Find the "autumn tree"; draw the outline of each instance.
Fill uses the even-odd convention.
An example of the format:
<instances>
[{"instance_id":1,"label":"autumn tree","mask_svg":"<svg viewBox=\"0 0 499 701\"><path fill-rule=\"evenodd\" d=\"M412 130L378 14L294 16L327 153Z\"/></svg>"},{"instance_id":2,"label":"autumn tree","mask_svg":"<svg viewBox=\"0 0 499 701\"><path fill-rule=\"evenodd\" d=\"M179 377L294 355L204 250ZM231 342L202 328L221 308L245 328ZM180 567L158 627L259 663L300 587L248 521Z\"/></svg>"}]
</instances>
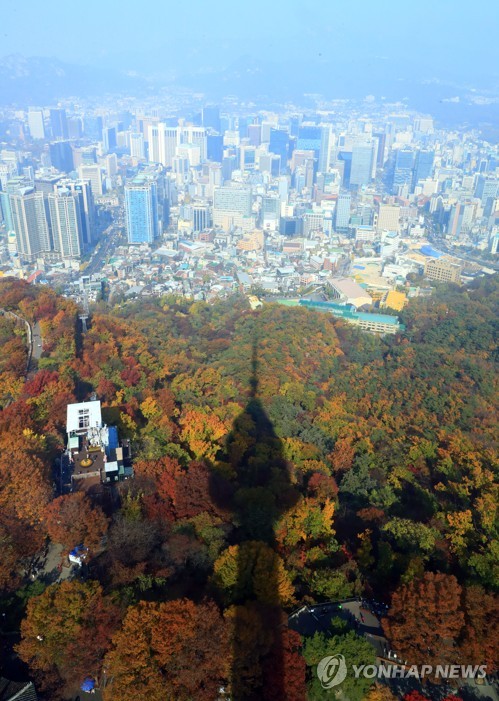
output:
<instances>
[{"instance_id":1,"label":"autumn tree","mask_svg":"<svg viewBox=\"0 0 499 701\"><path fill-rule=\"evenodd\" d=\"M51 585L39 596L29 599L26 616L21 625L21 641L17 647L18 654L29 665L32 672L47 682L52 682L60 678L67 686L77 683L86 675L99 676L103 655L109 647L111 637L119 622L118 611L109 599L105 598L99 584L94 581L83 583L77 580Z\"/></svg>"},{"instance_id":2,"label":"autumn tree","mask_svg":"<svg viewBox=\"0 0 499 701\"><path fill-rule=\"evenodd\" d=\"M29 427L22 430L3 432L0 436L0 507L5 513L15 515L18 519L22 519L32 525L38 524L42 520L44 509L50 498L52 490L49 478L50 474L49 462L45 453L46 449L43 436L36 435Z\"/></svg>"},{"instance_id":3,"label":"autumn tree","mask_svg":"<svg viewBox=\"0 0 499 701\"><path fill-rule=\"evenodd\" d=\"M454 576L427 572L423 578L402 586L394 592L387 618L383 622L384 630L394 650L412 664L455 664L457 655L456 644L464 623L464 615L461 605L461 588Z\"/></svg>"},{"instance_id":4,"label":"autumn tree","mask_svg":"<svg viewBox=\"0 0 499 701\"><path fill-rule=\"evenodd\" d=\"M285 628L273 644L263 663L263 682L262 696L265 701L304 701L306 697L306 664L301 652L301 637L294 631Z\"/></svg>"},{"instance_id":5,"label":"autumn tree","mask_svg":"<svg viewBox=\"0 0 499 701\"><path fill-rule=\"evenodd\" d=\"M375 683L369 690L364 697L364 701L397 701L398 697L391 690L389 686L379 683Z\"/></svg>"},{"instance_id":6,"label":"autumn tree","mask_svg":"<svg viewBox=\"0 0 499 701\"><path fill-rule=\"evenodd\" d=\"M459 643L463 664L487 664L487 673L491 674L499 669L499 643L496 633L499 628L499 601L497 596L487 592L478 586L471 586L463 588L463 604L465 623Z\"/></svg>"},{"instance_id":7,"label":"autumn tree","mask_svg":"<svg viewBox=\"0 0 499 701\"><path fill-rule=\"evenodd\" d=\"M225 550L215 562L214 567L213 583L223 594L226 601L230 603L235 603L254 598L268 604L285 605L294 601L294 591L289 573L285 569L283 560L274 550L264 543L259 541L247 541L237 545L231 546Z\"/></svg>"},{"instance_id":8,"label":"autumn tree","mask_svg":"<svg viewBox=\"0 0 499 701\"><path fill-rule=\"evenodd\" d=\"M227 685L229 648L227 625L213 602L208 601L198 604L185 598L164 603L141 602L128 610L121 629L113 638L113 646L105 661L108 677L112 678L112 683L105 688L105 701L134 701L138 698L146 698L152 701L189 701L193 698L206 701L216 698L221 687Z\"/></svg>"},{"instance_id":9,"label":"autumn tree","mask_svg":"<svg viewBox=\"0 0 499 701\"><path fill-rule=\"evenodd\" d=\"M95 551L99 546L108 528L108 520L99 506L94 506L86 495L82 492L75 492L71 494L61 496L55 499L44 509L44 520L48 534L53 542L61 543L68 551L79 544L83 544L91 551Z\"/></svg>"}]
</instances>

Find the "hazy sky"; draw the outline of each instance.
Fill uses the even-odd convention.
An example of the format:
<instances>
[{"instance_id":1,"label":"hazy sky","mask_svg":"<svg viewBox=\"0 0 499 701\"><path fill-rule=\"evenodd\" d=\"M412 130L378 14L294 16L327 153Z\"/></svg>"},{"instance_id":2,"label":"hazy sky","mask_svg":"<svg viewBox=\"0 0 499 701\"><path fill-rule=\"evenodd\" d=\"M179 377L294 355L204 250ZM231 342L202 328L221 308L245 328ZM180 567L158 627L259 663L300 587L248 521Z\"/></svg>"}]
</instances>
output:
<instances>
[{"instance_id":1,"label":"hazy sky","mask_svg":"<svg viewBox=\"0 0 499 701\"><path fill-rule=\"evenodd\" d=\"M64 60L147 70L186 69L228 65L244 54L267 60L304 63L314 60L338 60L339 64L357 64L357 59L380 57L389 64L396 63L418 66L426 73L466 80L481 75L497 75L499 63L499 43L496 38L499 21L499 2L493 0L416 0L412 2L405 0L250 0L150 0L146 2L97 0L64 3L59 0L25 0L21 3L3 2L0 26L0 55L18 53L28 56L53 56Z\"/></svg>"}]
</instances>

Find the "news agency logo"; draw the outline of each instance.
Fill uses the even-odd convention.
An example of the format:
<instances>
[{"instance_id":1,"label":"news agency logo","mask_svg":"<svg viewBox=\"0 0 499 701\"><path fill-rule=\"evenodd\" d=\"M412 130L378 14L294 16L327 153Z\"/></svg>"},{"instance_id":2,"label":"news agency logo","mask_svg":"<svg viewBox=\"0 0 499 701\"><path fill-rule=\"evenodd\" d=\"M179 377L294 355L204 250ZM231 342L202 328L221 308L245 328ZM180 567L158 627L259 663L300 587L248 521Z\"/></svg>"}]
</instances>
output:
<instances>
[{"instance_id":1,"label":"news agency logo","mask_svg":"<svg viewBox=\"0 0 499 701\"><path fill-rule=\"evenodd\" d=\"M487 665L439 665L435 666L429 665L413 665L403 666L394 664L386 665L369 665L350 665L355 679L361 678L374 679L424 679L428 677L447 680L484 679L487 673ZM336 654L322 659L317 665L317 675L324 689L330 689L340 684L347 678L348 670L344 655Z\"/></svg>"},{"instance_id":2,"label":"news agency logo","mask_svg":"<svg viewBox=\"0 0 499 701\"><path fill-rule=\"evenodd\" d=\"M339 654L323 658L319 663L317 669L317 674L323 688L325 689L329 689L342 683L345 679L347 675L347 667L345 657L340 654Z\"/></svg>"}]
</instances>

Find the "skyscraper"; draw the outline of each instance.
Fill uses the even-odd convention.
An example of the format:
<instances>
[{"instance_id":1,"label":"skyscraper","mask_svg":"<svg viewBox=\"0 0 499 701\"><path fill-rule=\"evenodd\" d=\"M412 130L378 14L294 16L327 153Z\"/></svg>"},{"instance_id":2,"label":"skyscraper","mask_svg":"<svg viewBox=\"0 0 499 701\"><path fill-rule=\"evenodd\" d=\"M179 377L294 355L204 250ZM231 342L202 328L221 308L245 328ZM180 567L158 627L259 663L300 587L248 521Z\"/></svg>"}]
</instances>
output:
<instances>
[{"instance_id":1,"label":"skyscraper","mask_svg":"<svg viewBox=\"0 0 499 701\"><path fill-rule=\"evenodd\" d=\"M68 139L69 135L67 118L65 109L60 108L50 109L50 125L53 139Z\"/></svg>"},{"instance_id":2,"label":"skyscraper","mask_svg":"<svg viewBox=\"0 0 499 701\"><path fill-rule=\"evenodd\" d=\"M371 143L353 145L350 178L350 187L361 187L368 184L371 180L373 153L373 143Z\"/></svg>"},{"instance_id":3,"label":"skyscraper","mask_svg":"<svg viewBox=\"0 0 499 701\"><path fill-rule=\"evenodd\" d=\"M337 158L339 167L340 165L342 176L342 184L344 188L349 188L350 186L351 169L352 163L352 151L339 151Z\"/></svg>"},{"instance_id":4,"label":"skyscraper","mask_svg":"<svg viewBox=\"0 0 499 701\"><path fill-rule=\"evenodd\" d=\"M159 233L157 192L157 185L155 181L138 175L136 178L125 185L125 207L128 242L130 244L151 243L158 237Z\"/></svg>"},{"instance_id":5,"label":"skyscraper","mask_svg":"<svg viewBox=\"0 0 499 701\"><path fill-rule=\"evenodd\" d=\"M432 174L434 159L434 151L430 150L419 150L416 155L413 172L412 187L413 191L420 180L424 180L430 177Z\"/></svg>"},{"instance_id":6,"label":"skyscraper","mask_svg":"<svg viewBox=\"0 0 499 701\"><path fill-rule=\"evenodd\" d=\"M171 167L173 163L173 159L176 154L176 148L180 143L180 130L176 127L170 127L162 122L161 123L148 125L149 161L153 163L159 163L166 167Z\"/></svg>"},{"instance_id":7,"label":"skyscraper","mask_svg":"<svg viewBox=\"0 0 499 701\"><path fill-rule=\"evenodd\" d=\"M28 125L30 133L32 139L45 139L45 132L43 112L42 110L34 108L29 108L28 115Z\"/></svg>"},{"instance_id":8,"label":"skyscraper","mask_svg":"<svg viewBox=\"0 0 499 701\"><path fill-rule=\"evenodd\" d=\"M103 120L101 116L85 116L84 121L84 132L85 136L93 140L98 141L102 140Z\"/></svg>"},{"instance_id":9,"label":"skyscraper","mask_svg":"<svg viewBox=\"0 0 499 701\"><path fill-rule=\"evenodd\" d=\"M53 167L62 172L69 173L74 169L73 151L69 141L57 141L50 144L50 159Z\"/></svg>"},{"instance_id":10,"label":"skyscraper","mask_svg":"<svg viewBox=\"0 0 499 701\"><path fill-rule=\"evenodd\" d=\"M108 153L116 151L117 143L117 132L116 127L105 127L102 131L102 139L104 151Z\"/></svg>"},{"instance_id":11,"label":"skyscraper","mask_svg":"<svg viewBox=\"0 0 499 701\"><path fill-rule=\"evenodd\" d=\"M81 164L78 170L79 176L81 180L86 180L90 181L93 197L100 196L103 194L103 189L101 168L99 164L91 165L85 165Z\"/></svg>"},{"instance_id":12,"label":"skyscraper","mask_svg":"<svg viewBox=\"0 0 499 701\"><path fill-rule=\"evenodd\" d=\"M79 196L68 188L60 187L48 196L48 201L52 231L52 237L55 251L59 253L62 259L74 259L80 257L83 249L83 230Z\"/></svg>"},{"instance_id":13,"label":"skyscraper","mask_svg":"<svg viewBox=\"0 0 499 701\"><path fill-rule=\"evenodd\" d=\"M93 242L95 234L95 210L91 186L89 180L73 180L65 179L59 181L55 187L54 190L64 189L68 189L70 192L78 197L80 211L81 225L81 238L84 248Z\"/></svg>"},{"instance_id":14,"label":"skyscraper","mask_svg":"<svg viewBox=\"0 0 499 701\"><path fill-rule=\"evenodd\" d=\"M20 256L31 262L35 261L38 256L50 252L51 248L49 230L43 193L35 192L33 188L25 188L9 195L9 201L12 229L16 233L17 250Z\"/></svg>"},{"instance_id":15,"label":"skyscraper","mask_svg":"<svg viewBox=\"0 0 499 701\"><path fill-rule=\"evenodd\" d=\"M337 231L344 231L348 229L350 221L351 199L350 193L343 193L338 195L335 218L335 227Z\"/></svg>"},{"instance_id":16,"label":"skyscraper","mask_svg":"<svg viewBox=\"0 0 499 701\"><path fill-rule=\"evenodd\" d=\"M214 162L221 163L223 158L223 136L219 134L213 134L207 133L207 159Z\"/></svg>"},{"instance_id":17,"label":"skyscraper","mask_svg":"<svg viewBox=\"0 0 499 701\"><path fill-rule=\"evenodd\" d=\"M210 207L206 204L196 203L191 206L191 216L193 231L198 232L202 231L207 228L211 225L211 214Z\"/></svg>"},{"instance_id":18,"label":"skyscraper","mask_svg":"<svg viewBox=\"0 0 499 701\"><path fill-rule=\"evenodd\" d=\"M207 106L202 109L202 125L206 128L210 128L219 134L221 131L220 110L218 106Z\"/></svg>"},{"instance_id":19,"label":"skyscraper","mask_svg":"<svg viewBox=\"0 0 499 701\"><path fill-rule=\"evenodd\" d=\"M406 185L411 185L413 176L414 158L414 151L407 149L401 149L396 152L394 163L392 186L392 192L397 193L399 187Z\"/></svg>"},{"instance_id":20,"label":"skyscraper","mask_svg":"<svg viewBox=\"0 0 499 701\"><path fill-rule=\"evenodd\" d=\"M206 129L203 127L188 125L180 128L180 139L181 143L195 145L199 146L201 162L207 161L207 142Z\"/></svg>"},{"instance_id":21,"label":"skyscraper","mask_svg":"<svg viewBox=\"0 0 499 701\"><path fill-rule=\"evenodd\" d=\"M136 133L130 133L130 153L131 157L141 160L145 158L145 152L144 139L143 134L138 132Z\"/></svg>"},{"instance_id":22,"label":"skyscraper","mask_svg":"<svg viewBox=\"0 0 499 701\"><path fill-rule=\"evenodd\" d=\"M330 125L323 125L320 127L321 131L321 142L318 161L318 171L325 174L329 168L330 159L332 143L332 133Z\"/></svg>"},{"instance_id":23,"label":"skyscraper","mask_svg":"<svg viewBox=\"0 0 499 701\"><path fill-rule=\"evenodd\" d=\"M288 132L282 129L271 128L270 133L269 152L270 152L281 157L281 164L285 169L289 156L289 136Z\"/></svg>"}]
</instances>

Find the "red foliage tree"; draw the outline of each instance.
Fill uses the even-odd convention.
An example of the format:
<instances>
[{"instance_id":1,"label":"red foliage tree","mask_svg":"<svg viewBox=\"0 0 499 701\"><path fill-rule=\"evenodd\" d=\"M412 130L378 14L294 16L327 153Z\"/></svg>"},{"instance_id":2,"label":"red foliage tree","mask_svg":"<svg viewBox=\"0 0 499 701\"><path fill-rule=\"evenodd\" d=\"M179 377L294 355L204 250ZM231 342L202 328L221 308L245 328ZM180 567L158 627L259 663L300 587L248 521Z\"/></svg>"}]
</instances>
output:
<instances>
[{"instance_id":1,"label":"red foliage tree","mask_svg":"<svg viewBox=\"0 0 499 701\"><path fill-rule=\"evenodd\" d=\"M48 534L52 540L65 546L68 550L81 543L92 551L98 547L108 527L108 521L101 508L92 505L88 497L83 492L77 492L61 496L52 501L44 510L44 519Z\"/></svg>"},{"instance_id":2,"label":"red foliage tree","mask_svg":"<svg viewBox=\"0 0 499 701\"><path fill-rule=\"evenodd\" d=\"M394 649L412 664L456 664L456 645L464 623L464 615L461 605L461 588L454 576L427 572L422 579L414 581L397 589L393 595L388 617L383 622L384 630Z\"/></svg>"},{"instance_id":3,"label":"red foliage tree","mask_svg":"<svg viewBox=\"0 0 499 701\"><path fill-rule=\"evenodd\" d=\"M307 698L306 689L306 663L300 653L301 649L301 638L297 632L287 629L283 629L278 640L272 647L263 664L263 672L264 682L262 691L265 701L303 701Z\"/></svg>"}]
</instances>

